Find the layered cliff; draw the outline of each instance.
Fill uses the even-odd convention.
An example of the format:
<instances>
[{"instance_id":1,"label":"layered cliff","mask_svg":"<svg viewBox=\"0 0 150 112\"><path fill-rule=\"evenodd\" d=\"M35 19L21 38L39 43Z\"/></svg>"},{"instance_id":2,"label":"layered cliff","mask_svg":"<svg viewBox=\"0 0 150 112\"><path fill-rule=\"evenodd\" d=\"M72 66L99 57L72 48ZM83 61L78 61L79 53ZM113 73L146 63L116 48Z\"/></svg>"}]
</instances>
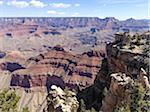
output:
<instances>
[{"instance_id":1,"label":"layered cliff","mask_svg":"<svg viewBox=\"0 0 150 112\"><path fill-rule=\"evenodd\" d=\"M14 87L32 88L33 87L43 87L50 88L52 84L58 85L63 88L66 86L77 87L87 87L93 84L96 76L101 66L101 63L100 63L103 58L104 53L103 55L101 52L95 51L88 52L81 55L74 55L70 53L65 51L62 47L58 46L52 48L49 52L44 54L40 54L39 56L32 58L30 58L27 62L27 67L24 69L17 70L13 73L11 82L11 86Z\"/></svg>"},{"instance_id":2,"label":"layered cliff","mask_svg":"<svg viewBox=\"0 0 150 112\"><path fill-rule=\"evenodd\" d=\"M145 92L143 94L146 96L150 93L149 71L149 48L150 32L147 32L147 33L140 35L136 34L131 36L131 35L127 33L121 34L116 34L115 39L116 37L115 42L111 43L107 46L108 58L109 74L111 74L111 80L109 90L103 101L102 107L102 111L112 112L116 106L122 105L120 104L123 102L132 102L131 99L132 99L131 95L132 89L135 87L129 88L132 86L133 86L131 82L138 83L140 83L144 89ZM146 100L150 101L148 99L150 96L148 95L148 97L144 100ZM143 111L148 111L149 106L146 110ZM130 109L134 109L136 107L131 108L130 106Z\"/></svg>"},{"instance_id":3,"label":"layered cliff","mask_svg":"<svg viewBox=\"0 0 150 112\"><path fill-rule=\"evenodd\" d=\"M0 25L3 29L3 25L16 25L16 24L20 25L22 24L27 25L31 25L36 27L36 25L38 25L43 26L43 25L60 28L71 28L88 27L93 27L99 29L108 29L117 30L121 29L126 31L127 30L137 31L144 30L149 28L148 24L149 20L136 20L132 18L122 21L120 21L117 19L113 17L107 17L103 19L96 17L63 17L59 18L55 17L44 18L44 17L38 18L26 17L22 18L24 17L20 18L0 18Z\"/></svg>"},{"instance_id":4,"label":"layered cliff","mask_svg":"<svg viewBox=\"0 0 150 112\"><path fill-rule=\"evenodd\" d=\"M93 108L97 111L110 112L123 101L129 99L129 93L130 87L132 82L137 82L141 83L145 90L149 92L150 87L149 80L149 48L150 32L145 33L139 36L139 34L131 35L129 33L115 34L115 40L113 43L109 43L106 48L107 50L107 56L104 51L94 51L85 52L82 54L74 54L65 50L63 47L59 46L52 47L48 49L48 52L39 55L28 59L24 64L24 68L7 69L10 68L9 64L16 64L14 63L4 63L0 66L2 68L0 81L3 83L0 86L0 90L3 89L8 88L11 90L15 90L17 94L21 97L21 99L18 104L18 110L20 110L24 107L29 107L29 110L33 112L42 112L44 109L46 112L50 105L49 106L47 97L50 95L54 102L53 109L60 109L66 111L66 109L72 110L72 105L75 105L75 112L81 103L82 98L83 99L88 110L89 109ZM66 98L66 94L63 90L66 86L72 89L76 89L77 96L70 91L71 95ZM61 91L62 94L55 94L57 91L57 89ZM64 98L69 101L67 104L64 104ZM146 94L146 100L148 100L150 96ZM51 86L55 84L57 86Z\"/></svg>"},{"instance_id":5,"label":"layered cliff","mask_svg":"<svg viewBox=\"0 0 150 112\"><path fill-rule=\"evenodd\" d=\"M98 111L99 111L100 107L102 111L107 112L112 112L115 107L122 101L125 99L128 99L128 94L125 92L130 84L130 80L129 79L133 80L133 82L138 82L142 84L142 85L145 89L145 91L149 91L150 87L149 76L149 46L150 32L146 32L145 34L139 35L140 34L131 35L128 33L116 34L115 37L115 41L112 43L108 44L106 48L107 50L107 58L103 59L101 68L97 76L96 77L94 85L93 85L78 93L78 98L84 100L87 106L87 108L91 108L93 107Z\"/></svg>"}]
</instances>

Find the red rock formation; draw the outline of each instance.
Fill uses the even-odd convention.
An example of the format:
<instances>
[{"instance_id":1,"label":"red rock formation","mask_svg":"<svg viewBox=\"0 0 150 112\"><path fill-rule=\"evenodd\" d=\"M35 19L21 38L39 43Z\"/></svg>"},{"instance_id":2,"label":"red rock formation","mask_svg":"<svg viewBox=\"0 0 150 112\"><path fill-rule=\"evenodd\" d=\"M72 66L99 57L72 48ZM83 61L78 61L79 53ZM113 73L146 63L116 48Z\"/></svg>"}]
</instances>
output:
<instances>
[{"instance_id":1,"label":"red rock formation","mask_svg":"<svg viewBox=\"0 0 150 112\"><path fill-rule=\"evenodd\" d=\"M29 59L28 62L30 66L25 69L21 69L14 72L12 78L12 86L18 86L30 88L31 87L42 86L46 86L46 84L48 77L55 76L57 76L67 84L79 85L82 87L86 87L91 85L92 84L93 84L95 78L100 68L101 64L102 57L101 57L100 53L96 52L91 52L94 54L89 55L89 53L85 53L82 55L72 55L71 53L67 52L62 48L59 46L55 46L57 47L52 48L52 50L47 53L39 55L39 56L32 58ZM34 63L34 64L31 63L35 62Z\"/></svg>"}]
</instances>

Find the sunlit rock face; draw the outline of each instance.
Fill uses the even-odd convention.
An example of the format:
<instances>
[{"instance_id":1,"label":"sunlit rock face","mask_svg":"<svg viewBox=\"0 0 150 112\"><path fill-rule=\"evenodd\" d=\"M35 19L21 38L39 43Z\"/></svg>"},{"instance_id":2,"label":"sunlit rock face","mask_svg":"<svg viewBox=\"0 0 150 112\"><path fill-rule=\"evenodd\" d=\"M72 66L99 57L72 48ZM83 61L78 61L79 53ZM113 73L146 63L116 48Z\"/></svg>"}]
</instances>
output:
<instances>
[{"instance_id":1,"label":"sunlit rock face","mask_svg":"<svg viewBox=\"0 0 150 112\"><path fill-rule=\"evenodd\" d=\"M148 90L150 90L150 86L149 79L148 79L146 71L145 71L142 67L139 75L138 78L139 81L143 86L145 88Z\"/></svg>"},{"instance_id":2,"label":"sunlit rock face","mask_svg":"<svg viewBox=\"0 0 150 112\"><path fill-rule=\"evenodd\" d=\"M115 74L111 74L111 82L109 90L107 93L107 94L104 99L102 105L101 110L105 112L112 112L115 106L119 104L124 100L127 100L127 97L129 100L129 94L127 90L126 92L126 88L130 88L129 87L132 81L131 78L126 76L125 74L121 73L117 73Z\"/></svg>"},{"instance_id":3,"label":"sunlit rock face","mask_svg":"<svg viewBox=\"0 0 150 112\"><path fill-rule=\"evenodd\" d=\"M78 102L76 97L76 93L66 89L64 90L63 90L59 87L55 86L57 85L52 85L51 87L51 91L49 92L48 101L49 102L48 109L49 111L62 112L77 112L77 110L79 106L79 102Z\"/></svg>"},{"instance_id":4,"label":"sunlit rock face","mask_svg":"<svg viewBox=\"0 0 150 112\"><path fill-rule=\"evenodd\" d=\"M100 52L96 51L92 51L84 53L81 55L74 55L70 53L65 51L62 47L58 46L52 48L49 52L44 54L40 54L39 56L32 58L31 58L26 62L30 65L25 69L22 69L14 71L12 77L11 86L17 86L26 88L30 88L38 86L44 86L48 88L50 88L52 84L58 85L59 86L63 88L66 86L73 87L87 87L93 84L96 76L100 69L101 65L101 59L102 61L104 55Z\"/></svg>"},{"instance_id":5,"label":"sunlit rock face","mask_svg":"<svg viewBox=\"0 0 150 112\"><path fill-rule=\"evenodd\" d=\"M107 46L108 58L109 68L110 66L111 71L116 72L124 72L128 75L134 78L138 78L137 77L140 72L141 68L144 68L146 71L148 75L149 73L149 53L149 38L150 34L148 31L147 33L140 35L134 35L132 36L127 33L121 34L116 34L116 41L112 43Z\"/></svg>"}]
</instances>

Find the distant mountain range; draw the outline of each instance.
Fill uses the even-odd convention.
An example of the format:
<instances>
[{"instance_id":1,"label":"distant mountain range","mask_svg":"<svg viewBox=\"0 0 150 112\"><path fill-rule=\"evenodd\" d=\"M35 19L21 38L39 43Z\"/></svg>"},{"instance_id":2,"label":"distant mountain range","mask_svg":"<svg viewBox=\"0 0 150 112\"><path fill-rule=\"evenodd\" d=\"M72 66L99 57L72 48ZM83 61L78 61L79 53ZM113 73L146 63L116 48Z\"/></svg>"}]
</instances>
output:
<instances>
[{"instance_id":1,"label":"distant mountain range","mask_svg":"<svg viewBox=\"0 0 150 112\"><path fill-rule=\"evenodd\" d=\"M149 25L150 21L149 19L145 19L137 20L132 18L125 20L121 21L113 17L109 17L102 19L101 19L97 17L9 17L1 17L0 20L0 26L7 25L24 24L33 25L44 26L60 28L69 28L86 27L95 28L100 30L105 29L111 29L117 31L140 31L147 30L149 29Z\"/></svg>"}]
</instances>

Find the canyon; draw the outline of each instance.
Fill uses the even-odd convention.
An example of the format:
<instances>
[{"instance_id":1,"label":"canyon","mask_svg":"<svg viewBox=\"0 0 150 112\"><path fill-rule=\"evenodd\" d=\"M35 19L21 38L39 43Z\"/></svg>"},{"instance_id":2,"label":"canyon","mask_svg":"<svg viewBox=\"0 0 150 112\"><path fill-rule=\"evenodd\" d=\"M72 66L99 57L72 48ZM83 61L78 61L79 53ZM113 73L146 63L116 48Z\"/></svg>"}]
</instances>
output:
<instances>
[{"instance_id":1,"label":"canyon","mask_svg":"<svg viewBox=\"0 0 150 112\"><path fill-rule=\"evenodd\" d=\"M18 105L17 106L19 112L25 107L29 107L30 112L45 112L43 111L51 112L51 108L55 111L71 112L74 109L80 112L80 108L81 100L83 100L86 106L86 109L95 109L95 111L112 112L115 107L123 100L129 98L125 88L132 82L139 81L149 94L150 87L149 80L150 80L149 73L149 45L150 35L148 22L150 20L136 20L132 18L122 21L120 21L112 17L110 17L103 19L91 17L63 18L27 18L23 17L21 18L0 18L0 84L0 91L7 89L11 91L15 91L20 98ZM53 101L50 106L48 99L49 95ZM64 105L64 99L70 102ZM68 88L69 92L65 92L66 88ZM149 99L150 95L146 95Z\"/></svg>"}]
</instances>

